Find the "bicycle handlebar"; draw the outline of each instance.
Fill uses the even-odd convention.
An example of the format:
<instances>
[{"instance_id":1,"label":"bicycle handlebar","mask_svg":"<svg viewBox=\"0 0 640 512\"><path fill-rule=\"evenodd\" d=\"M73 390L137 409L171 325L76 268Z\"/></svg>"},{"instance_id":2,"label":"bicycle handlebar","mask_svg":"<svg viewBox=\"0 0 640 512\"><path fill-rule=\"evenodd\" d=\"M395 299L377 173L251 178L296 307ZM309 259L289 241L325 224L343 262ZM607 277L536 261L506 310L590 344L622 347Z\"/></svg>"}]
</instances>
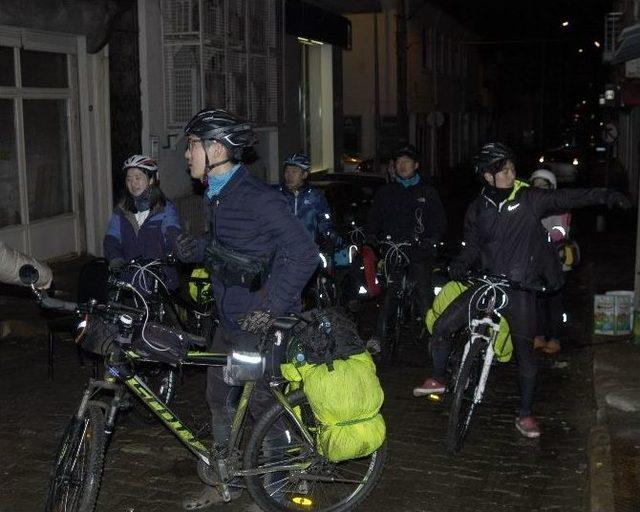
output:
<instances>
[{"instance_id":1,"label":"bicycle handlebar","mask_svg":"<svg viewBox=\"0 0 640 512\"><path fill-rule=\"evenodd\" d=\"M525 286L520 282L514 281L501 274L495 274L479 271L467 270L467 279L475 281L491 282L493 284L504 286L519 290L547 292L547 288L543 286Z\"/></svg>"}]
</instances>

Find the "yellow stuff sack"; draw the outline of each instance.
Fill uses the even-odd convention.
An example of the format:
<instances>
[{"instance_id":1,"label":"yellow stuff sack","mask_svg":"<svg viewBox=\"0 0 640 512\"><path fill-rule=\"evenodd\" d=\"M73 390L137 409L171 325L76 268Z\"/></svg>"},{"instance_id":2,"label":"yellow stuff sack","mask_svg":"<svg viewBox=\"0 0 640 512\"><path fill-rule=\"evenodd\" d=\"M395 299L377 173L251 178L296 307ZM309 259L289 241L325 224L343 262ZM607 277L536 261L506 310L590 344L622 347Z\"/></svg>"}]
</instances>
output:
<instances>
[{"instance_id":1,"label":"yellow stuff sack","mask_svg":"<svg viewBox=\"0 0 640 512\"><path fill-rule=\"evenodd\" d=\"M282 375L292 383L301 383L309 402L312 410L320 425L316 433L318 451L332 462L337 462L367 456L380 448L386 438L386 426L380 410L384 400L384 394L377 376L375 365L368 351L350 356L346 359L334 359L332 371L326 364L315 365L306 363L298 367L291 363L281 364Z\"/></svg>"},{"instance_id":2,"label":"yellow stuff sack","mask_svg":"<svg viewBox=\"0 0 640 512\"><path fill-rule=\"evenodd\" d=\"M459 281L449 281L441 290L435 298L431 309L427 311L425 319L425 324L430 334L432 334L434 325L436 321L453 300L466 290L469 287ZM494 345L495 354L500 362L507 362L511 359L513 352L513 347L508 322L503 316L500 322L500 330Z\"/></svg>"}]
</instances>

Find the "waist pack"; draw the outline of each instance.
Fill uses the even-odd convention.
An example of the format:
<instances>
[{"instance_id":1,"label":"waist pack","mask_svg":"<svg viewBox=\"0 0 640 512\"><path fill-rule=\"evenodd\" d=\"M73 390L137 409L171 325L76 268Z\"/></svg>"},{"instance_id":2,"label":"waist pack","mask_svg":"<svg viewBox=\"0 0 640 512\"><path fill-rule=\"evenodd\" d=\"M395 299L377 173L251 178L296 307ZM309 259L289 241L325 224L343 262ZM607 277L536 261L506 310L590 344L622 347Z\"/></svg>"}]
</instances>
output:
<instances>
[{"instance_id":1,"label":"waist pack","mask_svg":"<svg viewBox=\"0 0 640 512\"><path fill-rule=\"evenodd\" d=\"M331 461L336 462L367 456L380 448L386 438L386 426L380 410L384 400L384 394L377 376L375 365L369 353L364 350L364 343L358 338L353 323L342 314L333 310L312 313L316 318L307 324L303 331L294 334L289 346L297 347L298 356L301 350L308 350L303 363L289 351L288 361L280 366L284 378L291 382L293 388L302 387L319 425L315 433L319 452ZM323 345L328 351L323 355L317 350Z\"/></svg>"},{"instance_id":2,"label":"waist pack","mask_svg":"<svg viewBox=\"0 0 640 512\"><path fill-rule=\"evenodd\" d=\"M262 257L245 255L234 250L226 247L213 237L205 249L205 263L210 272L226 287L233 286L239 286L248 288L253 292L259 290L267 279L271 264L272 257Z\"/></svg>"},{"instance_id":3,"label":"waist pack","mask_svg":"<svg viewBox=\"0 0 640 512\"><path fill-rule=\"evenodd\" d=\"M432 308L428 310L425 319L425 324L430 334L433 334L434 324L439 317L452 302L461 294L469 288L461 282L453 281L448 281L434 299ZM500 329L494 345L495 355L500 362L508 362L511 358L513 354L513 347L509 325L506 319L503 316L500 321Z\"/></svg>"}]
</instances>

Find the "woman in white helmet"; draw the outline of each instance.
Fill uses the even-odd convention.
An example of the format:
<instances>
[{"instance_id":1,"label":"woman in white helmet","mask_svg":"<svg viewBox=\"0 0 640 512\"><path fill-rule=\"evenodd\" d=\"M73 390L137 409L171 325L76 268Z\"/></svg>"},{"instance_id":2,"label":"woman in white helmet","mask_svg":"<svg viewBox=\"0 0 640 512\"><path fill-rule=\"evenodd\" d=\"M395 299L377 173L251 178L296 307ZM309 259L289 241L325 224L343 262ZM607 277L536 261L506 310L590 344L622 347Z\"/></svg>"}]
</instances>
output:
<instances>
[{"instance_id":1,"label":"woman in white helmet","mask_svg":"<svg viewBox=\"0 0 640 512\"><path fill-rule=\"evenodd\" d=\"M122 169L125 174L126 189L111 218L104 240L104 252L111 268L119 268L126 262L139 257L147 259L164 259L169 254L174 252L176 239L182 230L175 205L167 200L158 183L158 168L155 160L145 155L133 155L123 163ZM165 284L170 290L178 287L178 277L175 269L170 267L164 269Z\"/></svg>"},{"instance_id":2,"label":"woman in white helmet","mask_svg":"<svg viewBox=\"0 0 640 512\"><path fill-rule=\"evenodd\" d=\"M538 334L534 339L534 348L539 349L548 354L554 354L561 350L559 338L563 310L562 291L559 290L553 293L539 296L538 307ZM571 214L567 212L560 212L542 219L542 223L546 229L552 242L559 244L568 239L570 230ZM536 188L557 189L557 180L555 175L547 169L538 169L530 176L529 183Z\"/></svg>"}]
</instances>

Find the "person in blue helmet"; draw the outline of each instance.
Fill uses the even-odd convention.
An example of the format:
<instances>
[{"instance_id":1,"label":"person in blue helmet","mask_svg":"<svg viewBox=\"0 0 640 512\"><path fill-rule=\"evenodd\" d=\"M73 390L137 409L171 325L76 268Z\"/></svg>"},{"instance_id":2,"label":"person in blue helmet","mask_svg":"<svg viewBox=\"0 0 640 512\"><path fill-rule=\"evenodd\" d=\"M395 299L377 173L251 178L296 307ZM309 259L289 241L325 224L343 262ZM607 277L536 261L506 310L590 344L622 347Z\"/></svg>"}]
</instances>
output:
<instances>
[{"instance_id":1,"label":"person in blue helmet","mask_svg":"<svg viewBox=\"0 0 640 512\"><path fill-rule=\"evenodd\" d=\"M111 218L103 242L105 256L111 269L117 270L134 258L155 259L164 259L174 251L176 239L182 231L176 207L171 201L167 200L158 183L158 168L155 159L145 155L133 155L123 163L122 169L125 174L126 189ZM176 268L166 267L163 272L164 283L169 290L176 290L179 284Z\"/></svg>"},{"instance_id":2,"label":"person in blue helmet","mask_svg":"<svg viewBox=\"0 0 640 512\"><path fill-rule=\"evenodd\" d=\"M335 239L335 233L329 206L323 194L318 190L306 184L311 165L309 156L303 153L292 153L284 160L283 181L279 188L286 198L291 208L292 213L301 221L312 238L316 241L321 242L325 239Z\"/></svg>"}]
</instances>

